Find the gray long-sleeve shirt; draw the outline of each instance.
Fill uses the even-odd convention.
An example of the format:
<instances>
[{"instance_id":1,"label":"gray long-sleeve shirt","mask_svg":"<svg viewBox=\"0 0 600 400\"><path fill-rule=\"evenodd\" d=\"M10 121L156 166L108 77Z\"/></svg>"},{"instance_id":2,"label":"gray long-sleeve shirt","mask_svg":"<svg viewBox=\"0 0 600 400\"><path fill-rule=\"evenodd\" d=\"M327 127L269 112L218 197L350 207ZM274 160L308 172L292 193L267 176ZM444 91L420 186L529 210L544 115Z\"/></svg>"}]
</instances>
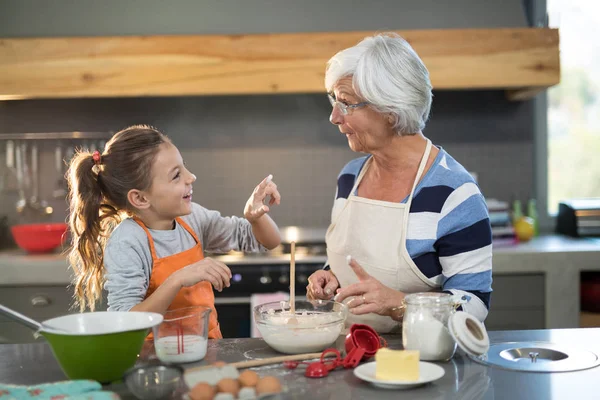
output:
<instances>
[{"instance_id":1,"label":"gray long-sleeve shirt","mask_svg":"<svg viewBox=\"0 0 600 400\"><path fill-rule=\"evenodd\" d=\"M126 219L119 224L113 232L106 246L104 264L106 275L105 289L108 293L108 311L127 311L144 300L148 288L153 265L151 252L146 232L132 219ZM201 242L204 251L224 253L233 250L248 252L267 251L253 235L250 223L245 219L237 217L222 217L219 212L207 209L192 202L192 213L182 218L197 235ZM196 244L193 237L177 222L172 230L149 230L152 236L158 259L188 250Z\"/></svg>"}]
</instances>

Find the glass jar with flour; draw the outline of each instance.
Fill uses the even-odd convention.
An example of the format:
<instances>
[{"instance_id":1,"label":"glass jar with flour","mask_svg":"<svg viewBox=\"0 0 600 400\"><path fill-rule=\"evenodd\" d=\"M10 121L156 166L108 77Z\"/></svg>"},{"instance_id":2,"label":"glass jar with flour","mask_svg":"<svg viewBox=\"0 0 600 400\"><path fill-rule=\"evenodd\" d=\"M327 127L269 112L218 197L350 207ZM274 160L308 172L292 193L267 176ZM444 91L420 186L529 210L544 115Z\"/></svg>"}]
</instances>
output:
<instances>
[{"instance_id":1,"label":"glass jar with flour","mask_svg":"<svg viewBox=\"0 0 600 400\"><path fill-rule=\"evenodd\" d=\"M418 350L420 354L420 359L426 361L446 361L452 358L456 350L457 345L448 328L449 319L455 312L458 305L456 296L446 293L427 292L429 293L416 293L407 295L404 299L404 313L402 327L402 338L404 350Z\"/></svg>"}]
</instances>

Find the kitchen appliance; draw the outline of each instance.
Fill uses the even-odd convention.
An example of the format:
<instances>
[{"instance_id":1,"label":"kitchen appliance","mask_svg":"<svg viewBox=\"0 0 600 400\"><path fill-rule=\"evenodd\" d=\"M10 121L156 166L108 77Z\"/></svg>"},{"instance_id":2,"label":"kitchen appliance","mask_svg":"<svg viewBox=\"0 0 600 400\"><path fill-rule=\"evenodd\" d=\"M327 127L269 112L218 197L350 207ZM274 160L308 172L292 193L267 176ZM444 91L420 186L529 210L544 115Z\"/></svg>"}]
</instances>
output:
<instances>
[{"instance_id":1,"label":"kitchen appliance","mask_svg":"<svg viewBox=\"0 0 600 400\"><path fill-rule=\"evenodd\" d=\"M576 237L587 236L600 236L600 198L588 198L584 199L572 199L559 203L559 208L557 218L557 224L556 229L558 233Z\"/></svg>"},{"instance_id":2,"label":"kitchen appliance","mask_svg":"<svg viewBox=\"0 0 600 400\"><path fill-rule=\"evenodd\" d=\"M226 338L246 338L251 336L252 326L252 318L251 295L256 294L266 294L280 292L289 293L289 279L291 242L296 242L295 249L295 272L296 294L299 298L305 296L308 283L308 277L314 272L322 268L327 260L326 253L325 238L326 228L305 228L292 226L281 228L282 242L280 246L266 253L259 253L247 254L240 252L230 252L226 254L206 254L213 258L224 263L230 268L232 273L231 286L220 292L215 292L215 305L222 334Z\"/></svg>"}]
</instances>

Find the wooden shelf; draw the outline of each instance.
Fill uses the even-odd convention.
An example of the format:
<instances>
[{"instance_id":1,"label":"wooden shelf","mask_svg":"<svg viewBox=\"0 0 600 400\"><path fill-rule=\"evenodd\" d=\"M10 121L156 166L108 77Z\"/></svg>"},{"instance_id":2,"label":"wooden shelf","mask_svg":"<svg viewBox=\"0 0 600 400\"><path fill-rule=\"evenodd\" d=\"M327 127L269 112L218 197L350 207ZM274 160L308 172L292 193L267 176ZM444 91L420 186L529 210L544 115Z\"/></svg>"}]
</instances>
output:
<instances>
[{"instance_id":1,"label":"wooden shelf","mask_svg":"<svg viewBox=\"0 0 600 400\"><path fill-rule=\"evenodd\" d=\"M372 32L229 35L90 37L0 39L0 99L108 97L299 93L324 92L324 73L326 61L339 50L353 45ZM513 29L415 30L397 32L409 41L427 65L435 90L506 89L510 99L520 100L532 97L539 91L560 82L559 38L557 29L537 28Z\"/></svg>"}]
</instances>

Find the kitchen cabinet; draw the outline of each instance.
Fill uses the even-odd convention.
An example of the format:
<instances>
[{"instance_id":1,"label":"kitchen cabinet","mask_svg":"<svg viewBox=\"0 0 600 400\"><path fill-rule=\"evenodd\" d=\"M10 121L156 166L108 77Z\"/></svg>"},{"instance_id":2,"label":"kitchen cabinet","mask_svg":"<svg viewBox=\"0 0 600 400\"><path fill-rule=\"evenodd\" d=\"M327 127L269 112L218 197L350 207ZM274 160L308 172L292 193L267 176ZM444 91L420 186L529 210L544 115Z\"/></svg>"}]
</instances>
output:
<instances>
[{"instance_id":1,"label":"kitchen cabinet","mask_svg":"<svg viewBox=\"0 0 600 400\"><path fill-rule=\"evenodd\" d=\"M492 286L493 290L489 315L485 322L487 330L512 330L545 329L545 278L543 274L494 275Z\"/></svg>"},{"instance_id":2,"label":"kitchen cabinet","mask_svg":"<svg viewBox=\"0 0 600 400\"><path fill-rule=\"evenodd\" d=\"M353 46L365 37L376 33L367 31L340 32L228 35L203 35L35 38L0 39L0 99L108 97L167 96L302 93L323 93L326 61L340 50ZM557 29L541 28L501 28L497 29L451 29L398 31L418 52L428 69L435 90L462 90L495 89L506 90L510 100L527 99L560 81L559 35Z\"/></svg>"},{"instance_id":3,"label":"kitchen cabinet","mask_svg":"<svg viewBox=\"0 0 600 400\"><path fill-rule=\"evenodd\" d=\"M40 322L52 318L72 313L76 313L80 310L72 308L72 288L62 285L56 285L52 286L0 286L0 303L29 317ZM33 336L32 331L18 323L11 320L4 316L0 316L0 343L22 343L35 342L36 340ZM106 305L103 303L99 305L98 310L106 310Z\"/></svg>"}]
</instances>

